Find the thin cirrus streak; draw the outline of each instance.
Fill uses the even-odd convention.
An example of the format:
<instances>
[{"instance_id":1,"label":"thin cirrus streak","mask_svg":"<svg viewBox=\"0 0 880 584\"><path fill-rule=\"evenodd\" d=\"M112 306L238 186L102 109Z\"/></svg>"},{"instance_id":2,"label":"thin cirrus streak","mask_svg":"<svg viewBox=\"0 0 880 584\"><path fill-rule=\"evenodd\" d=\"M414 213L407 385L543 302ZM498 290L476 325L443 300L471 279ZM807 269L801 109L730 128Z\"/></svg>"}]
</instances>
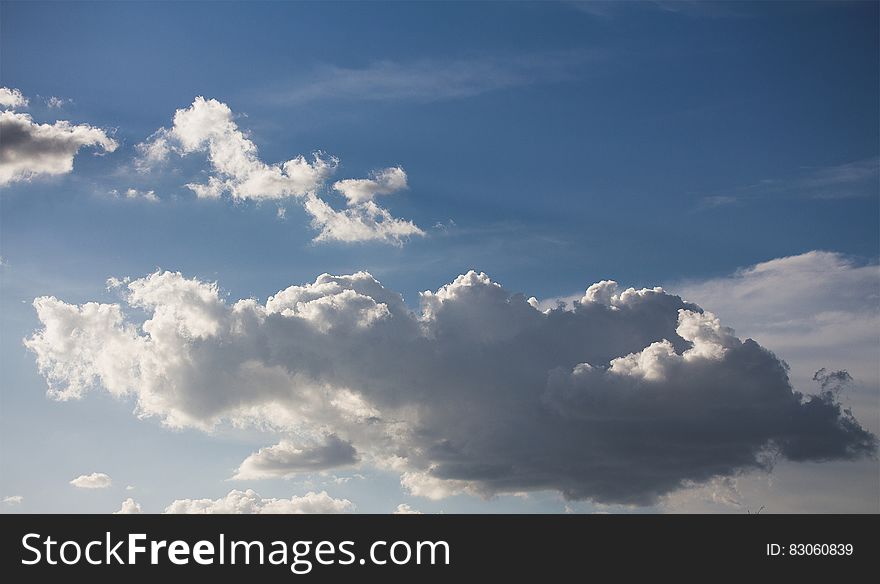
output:
<instances>
[{"instance_id":1,"label":"thin cirrus streak","mask_svg":"<svg viewBox=\"0 0 880 584\"><path fill-rule=\"evenodd\" d=\"M334 65L317 66L311 73L296 80L296 84L288 88L263 90L260 96L262 100L280 104L301 104L319 100L404 101L429 102L467 98L491 92L532 84L565 81L582 74L585 66L596 63L605 58L605 53L597 50L586 50L545 52L531 55L485 55L459 59L439 60L429 59L405 61L381 60L371 62L361 67L346 67Z\"/></svg>"}]
</instances>

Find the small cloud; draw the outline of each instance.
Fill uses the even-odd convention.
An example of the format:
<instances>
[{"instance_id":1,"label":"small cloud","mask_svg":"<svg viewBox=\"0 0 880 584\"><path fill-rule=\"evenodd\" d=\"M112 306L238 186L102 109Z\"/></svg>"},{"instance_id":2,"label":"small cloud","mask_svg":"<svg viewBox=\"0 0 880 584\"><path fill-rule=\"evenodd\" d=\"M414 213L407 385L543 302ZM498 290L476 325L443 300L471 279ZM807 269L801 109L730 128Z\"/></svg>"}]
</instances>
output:
<instances>
[{"instance_id":1,"label":"small cloud","mask_svg":"<svg viewBox=\"0 0 880 584\"><path fill-rule=\"evenodd\" d=\"M349 476L338 476L332 475L332 482L336 484L346 484L355 479L359 480L363 480L366 478L364 475L357 473Z\"/></svg>"},{"instance_id":2,"label":"small cloud","mask_svg":"<svg viewBox=\"0 0 880 584\"><path fill-rule=\"evenodd\" d=\"M135 487L132 485L128 485L124 488L128 491L132 491L135 490Z\"/></svg>"},{"instance_id":3,"label":"small cloud","mask_svg":"<svg viewBox=\"0 0 880 584\"><path fill-rule=\"evenodd\" d=\"M51 96L47 98L46 97L45 102L47 106L52 109L59 109L63 107L68 103L72 103L72 99L65 99L54 96Z\"/></svg>"},{"instance_id":4,"label":"small cloud","mask_svg":"<svg viewBox=\"0 0 880 584\"><path fill-rule=\"evenodd\" d=\"M19 505L24 501L24 497L20 495L15 495L11 496L3 497L2 502L3 504L11 506L15 506Z\"/></svg>"},{"instance_id":5,"label":"small cloud","mask_svg":"<svg viewBox=\"0 0 880 584\"><path fill-rule=\"evenodd\" d=\"M247 457L242 463L233 479L238 480L250 480L272 478L288 478L298 473L317 471L355 464L358 460L356 451L350 442L341 439L335 435L328 435L320 444L301 445L285 440L276 445L263 448Z\"/></svg>"},{"instance_id":6,"label":"small cloud","mask_svg":"<svg viewBox=\"0 0 880 584\"><path fill-rule=\"evenodd\" d=\"M0 107L12 109L20 107L27 107L28 103L28 99L24 96L20 90L12 88L0 87Z\"/></svg>"},{"instance_id":7,"label":"small cloud","mask_svg":"<svg viewBox=\"0 0 880 584\"><path fill-rule=\"evenodd\" d=\"M708 209L731 205L737 203L738 201L737 197L724 195L720 195L716 196L711 196L703 197L700 201L700 207L704 209Z\"/></svg>"},{"instance_id":8,"label":"small cloud","mask_svg":"<svg viewBox=\"0 0 880 584\"><path fill-rule=\"evenodd\" d=\"M422 514L422 512L412 508L409 504L401 503L396 508L393 514Z\"/></svg>"},{"instance_id":9,"label":"small cloud","mask_svg":"<svg viewBox=\"0 0 880 584\"><path fill-rule=\"evenodd\" d=\"M339 181L333 184L333 188L344 196L347 200L349 205L355 205L372 201L376 195L388 195L408 187L406 171L399 167L393 167L374 171L369 179L347 179Z\"/></svg>"},{"instance_id":10,"label":"small cloud","mask_svg":"<svg viewBox=\"0 0 880 584\"><path fill-rule=\"evenodd\" d=\"M126 285L130 282L130 277L125 277L121 279L110 276L106 281L105 287L108 291L114 289L119 288Z\"/></svg>"},{"instance_id":11,"label":"small cloud","mask_svg":"<svg viewBox=\"0 0 880 584\"><path fill-rule=\"evenodd\" d=\"M447 232L457 226L456 222L452 219L448 219L446 222L442 222L438 221L433 226L434 229L444 232Z\"/></svg>"},{"instance_id":12,"label":"small cloud","mask_svg":"<svg viewBox=\"0 0 880 584\"><path fill-rule=\"evenodd\" d=\"M121 192L117 189L113 189L108 193L116 199L139 200L152 203L156 203L160 201L159 197L156 195L154 190L148 190L144 191L133 188L129 188Z\"/></svg>"},{"instance_id":13,"label":"small cloud","mask_svg":"<svg viewBox=\"0 0 880 584\"><path fill-rule=\"evenodd\" d=\"M36 177L68 174L73 171L75 157L82 147L99 147L104 152L114 152L119 144L111 137L113 133L85 124L75 125L63 120L49 124L35 122L30 114L15 111L16 107L27 105L27 101L18 90L0 88L0 106L7 108L0 112L0 134L4 135L0 146L0 187L14 182L29 181Z\"/></svg>"},{"instance_id":14,"label":"small cloud","mask_svg":"<svg viewBox=\"0 0 880 584\"><path fill-rule=\"evenodd\" d=\"M131 498L127 498L126 500L122 502L121 507L118 511L113 512L113 514L138 514L143 513L140 504L139 504Z\"/></svg>"},{"instance_id":15,"label":"small cloud","mask_svg":"<svg viewBox=\"0 0 880 584\"><path fill-rule=\"evenodd\" d=\"M112 486L112 480L110 476L104 473L93 473L88 475L82 475L71 480L70 484L78 488L93 489L102 489Z\"/></svg>"}]
</instances>

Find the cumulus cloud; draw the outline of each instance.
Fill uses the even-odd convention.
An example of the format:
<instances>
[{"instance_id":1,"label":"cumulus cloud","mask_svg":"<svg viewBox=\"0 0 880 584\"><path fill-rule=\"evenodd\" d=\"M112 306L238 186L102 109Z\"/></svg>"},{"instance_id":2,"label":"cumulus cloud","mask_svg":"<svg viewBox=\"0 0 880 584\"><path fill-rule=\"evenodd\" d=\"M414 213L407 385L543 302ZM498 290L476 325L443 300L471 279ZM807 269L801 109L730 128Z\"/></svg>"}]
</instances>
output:
<instances>
[{"instance_id":1,"label":"cumulus cloud","mask_svg":"<svg viewBox=\"0 0 880 584\"><path fill-rule=\"evenodd\" d=\"M155 416L170 426L209 429L219 423L254 424L307 439L305 443L291 440L261 450L242 462L239 473L280 475L352 459L400 473L402 485L415 495L438 498L457 493L482 495L552 489L570 498L609 503L648 504L681 487L752 469L767 469L774 458L798 461L848 460L875 454L877 441L840 404L833 390L806 396L792 387L785 364L755 341L740 338L714 315L659 288L623 289L610 280L591 285L571 309L540 309L539 302L511 292L482 273L469 272L437 290L422 292L418 311L365 272L342 276L320 275L314 282L289 287L261 302L251 298L230 302L220 296L218 285L160 270L141 279L116 281L126 305L147 315L140 325L121 304L70 304L50 296L34 300L42 327L26 341L55 399L78 399L95 387L134 401L138 416Z\"/></svg>"},{"instance_id":2,"label":"cumulus cloud","mask_svg":"<svg viewBox=\"0 0 880 584\"><path fill-rule=\"evenodd\" d=\"M742 269L730 276L695 282L684 282L674 286L683 297L708 306L739 331L770 347L792 367L793 374L800 382L808 382L816 370L828 366L847 370L858 382L878 385L877 355L880 350L880 269L876 264L863 264L841 254L823 251L812 251L803 254L775 259Z\"/></svg>"},{"instance_id":3,"label":"cumulus cloud","mask_svg":"<svg viewBox=\"0 0 880 584\"><path fill-rule=\"evenodd\" d=\"M422 514L422 512L414 509L409 505L404 503L400 503L396 508L393 514Z\"/></svg>"},{"instance_id":4,"label":"cumulus cloud","mask_svg":"<svg viewBox=\"0 0 880 584\"><path fill-rule=\"evenodd\" d=\"M2 499L2 503L11 506L15 506L19 505L24 501L24 497L20 495L15 495L11 496L7 496Z\"/></svg>"},{"instance_id":5,"label":"cumulus cloud","mask_svg":"<svg viewBox=\"0 0 880 584\"><path fill-rule=\"evenodd\" d=\"M28 99L24 96L20 90L13 88L0 87L0 107L12 109L28 106Z\"/></svg>"},{"instance_id":6,"label":"cumulus cloud","mask_svg":"<svg viewBox=\"0 0 880 584\"><path fill-rule=\"evenodd\" d=\"M19 181L27 181L39 176L67 174L72 171L74 158L81 148L91 146L100 148L106 152L113 152L119 145L103 130L86 124L74 125L67 121L57 121L52 124L42 124L35 122L29 114L15 112L15 108L26 106L28 102L18 89L0 88L0 105L8 109L0 112L0 133L4 137L0 143L0 187Z\"/></svg>"},{"instance_id":7,"label":"cumulus cloud","mask_svg":"<svg viewBox=\"0 0 880 584\"><path fill-rule=\"evenodd\" d=\"M104 473L96 473L98 472L86 475L82 475L71 480L70 484L78 488L93 489L102 489L112 486L112 480L110 476Z\"/></svg>"},{"instance_id":8,"label":"cumulus cloud","mask_svg":"<svg viewBox=\"0 0 880 584\"><path fill-rule=\"evenodd\" d=\"M186 184L199 198L216 198L228 193L233 200L276 200L292 197L304 200L305 210L312 215L314 226L321 231L315 241L384 241L398 244L407 237L424 234L414 223L393 218L390 212L371 201L375 195L392 193L407 187L406 173L399 167L376 171L370 179L348 179L336 182L334 186L348 201L347 209L337 210L317 196L340 163L337 158L316 151L309 159L302 155L281 163L267 164L259 158L256 144L238 127L233 113L227 104L199 96L188 108L176 110L171 129L161 128L146 141L137 146L139 157L134 164L143 173L167 160L171 154L183 156L198 152L205 152L214 172L206 182Z\"/></svg>"},{"instance_id":9,"label":"cumulus cloud","mask_svg":"<svg viewBox=\"0 0 880 584\"><path fill-rule=\"evenodd\" d=\"M114 514L138 514L142 513L141 506L132 498L128 498L123 501L119 510L114 512Z\"/></svg>"},{"instance_id":10,"label":"cumulus cloud","mask_svg":"<svg viewBox=\"0 0 880 584\"><path fill-rule=\"evenodd\" d=\"M358 461L356 451L350 442L344 441L334 435L329 435L319 444L307 446L299 446L288 439L273 446L263 448L246 458L242 463L233 478L239 480L290 477L298 473L320 471L354 464Z\"/></svg>"},{"instance_id":11,"label":"cumulus cloud","mask_svg":"<svg viewBox=\"0 0 880 584\"><path fill-rule=\"evenodd\" d=\"M347 179L335 182L333 188L345 196L350 204L358 204L373 200L376 195L386 195L407 188L407 175L401 167L394 167L375 172L370 179Z\"/></svg>"},{"instance_id":12,"label":"cumulus cloud","mask_svg":"<svg viewBox=\"0 0 880 584\"><path fill-rule=\"evenodd\" d=\"M164 513L171 514L334 514L352 512L355 506L348 499L335 499L323 491L319 493L309 492L302 496L294 496L289 499L264 498L249 488L247 491L232 490L225 497L217 499L188 499L176 500L166 507Z\"/></svg>"},{"instance_id":13,"label":"cumulus cloud","mask_svg":"<svg viewBox=\"0 0 880 584\"><path fill-rule=\"evenodd\" d=\"M341 210L336 210L317 196L311 195L305 199L304 206L306 210L312 217L312 226L320 231L314 241L336 241L349 243L367 241L378 241L399 244L411 237L424 235L423 231L412 222L392 217L389 211L370 201Z\"/></svg>"},{"instance_id":14,"label":"cumulus cloud","mask_svg":"<svg viewBox=\"0 0 880 584\"><path fill-rule=\"evenodd\" d=\"M0 132L4 136L0 146L0 187L18 181L25 181L43 175L54 175L67 174L73 170L73 159L81 147L95 146L112 153L117 147L117 142L108 136L104 130L86 124L74 125L66 121L57 121L53 124L37 124L30 115L11 111L2 111L0 115Z\"/></svg>"}]
</instances>

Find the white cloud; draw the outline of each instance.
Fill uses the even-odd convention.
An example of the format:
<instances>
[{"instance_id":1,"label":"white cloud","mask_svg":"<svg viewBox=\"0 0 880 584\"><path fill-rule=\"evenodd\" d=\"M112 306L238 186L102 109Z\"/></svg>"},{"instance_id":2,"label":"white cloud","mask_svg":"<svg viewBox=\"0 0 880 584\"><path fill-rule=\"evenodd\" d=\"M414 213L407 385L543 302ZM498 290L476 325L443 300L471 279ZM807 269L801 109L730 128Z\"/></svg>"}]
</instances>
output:
<instances>
[{"instance_id":1,"label":"white cloud","mask_svg":"<svg viewBox=\"0 0 880 584\"><path fill-rule=\"evenodd\" d=\"M137 146L141 156L138 163L142 170L151 165L166 160L171 153L185 155L205 151L215 173L207 183L191 183L186 186L203 198L216 198L227 191L234 199L251 199L260 200L302 196L319 188L336 167L338 161L316 152L311 162L302 156L278 164L268 165L258 158L256 145L238 128L231 110L226 104L213 99L197 97L189 108L176 110L171 130L160 129L146 142Z\"/></svg>"},{"instance_id":2,"label":"white cloud","mask_svg":"<svg viewBox=\"0 0 880 584\"><path fill-rule=\"evenodd\" d=\"M799 255L770 260L738 271L734 275L700 282L686 282L674 286L685 298L713 308L716 313L739 332L771 348L790 365L796 379L807 382L820 367L845 369L860 383L878 384L880 380L877 358L880 351L880 268L875 264L860 264L840 254L820 251L812 251Z\"/></svg>"},{"instance_id":3,"label":"white cloud","mask_svg":"<svg viewBox=\"0 0 880 584\"><path fill-rule=\"evenodd\" d=\"M127 499L123 501L119 510L114 512L114 514L138 514L142 513L141 506L131 498L127 498Z\"/></svg>"},{"instance_id":4,"label":"white cloud","mask_svg":"<svg viewBox=\"0 0 880 584\"><path fill-rule=\"evenodd\" d=\"M491 489L484 488L477 482L472 482L464 480L442 478L431 474L439 468L435 464L424 471L416 471L404 472L401 476L400 482L405 491L414 496L434 500L441 500L452 496L464 494L483 497L488 497L493 494Z\"/></svg>"},{"instance_id":5,"label":"white cloud","mask_svg":"<svg viewBox=\"0 0 880 584\"><path fill-rule=\"evenodd\" d=\"M161 270L142 279L115 281L127 304L147 318L137 326L120 304L68 304L51 296L33 302L43 327L26 341L55 399L78 399L95 387L134 401L138 416L155 416L170 426L209 429L223 422L268 428L290 437L247 458L238 471L245 476L278 476L353 460L400 473L403 486L414 495L437 498L457 493L485 495L552 489L568 497L608 503L649 504L681 486L768 467L767 453L797 461L857 459L875 452L876 442L841 405L832 390L805 397L792 387L784 363L752 340L743 341L711 314L658 288L622 290L609 280L590 287L571 310L539 310L522 295L511 293L483 273L469 272L436 291L422 293L420 310L414 311L365 271L346 276L321 275L313 283L287 287L263 303L251 298L228 303L215 285Z\"/></svg>"},{"instance_id":6,"label":"white cloud","mask_svg":"<svg viewBox=\"0 0 880 584\"><path fill-rule=\"evenodd\" d=\"M15 495L11 496L7 496L2 499L2 503L7 505L14 506L20 505L24 501L24 497L20 495Z\"/></svg>"},{"instance_id":7,"label":"white cloud","mask_svg":"<svg viewBox=\"0 0 880 584\"><path fill-rule=\"evenodd\" d=\"M188 185L200 196L218 196L223 191L228 191L234 199L273 199L291 196L300 196L318 189L337 165L336 159L327 159L317 152L311 162L300 156L276 165L267 165L258 159L256 146L239 130L227 105L223 103L198 97L187 110L178 110L174 117L174 124L170 133L178 141L183 154L207 150L209 159L218 176L207 185Z\"/></svg>"},{"instance_id":8,"label":"white cloud","mask_svg":"<svg viewBox=\"0 0 880 584\"><path fill-rule=\"evenodd\" d=\"M163 127L158 130L150 136L143 142L136 145L135 148L138 154L134 161L135 169L142 174L148 173L156 167L166 163L173 149L170 142L169 131Z\"/></svg>"},{"instance_id":9,"label":"white cloud","mask_svg":"<svg viewBox=\"0 0 880 584\"><path fill-rule=\"evenodd\" d=\"M24 96L20 90L13 88L0 87L0 107L11 109L22 107L26 107L28 104L28 99Z\"/></svg>"},{"instance_id":10,"label":"white cloud","mask_svg":"<svg viewBox=\"0 0 880 584\"><path fill-rule=\"evenodd\" d=\"M232 490L225 497L218 499L188 499L176 500L166 507L164 512L170 514L325 514L346 513L354 510L354 505L348 499L335 499L325 492L309 492L302 496L294 496L289 499L264 498L249 488L248 491Z\"/></svg>"},{"instance_id":11,"label":"white cloud","mask_svg":"<svg viewBox=\"0 0 880 584\"><path fill-rule=\"evenodd\" d=\"M414 509L409 505L405 503L400 503L396 508L393 514L422 514L422 512Z\"/></svg>"},{"instance_id":12,"label":"white cloud","mask_svg":"<svg viewBox=\"0 0 880 584\"><path fill-rule=\"evenodd\" d=\"M370 179L347 179L335 182L333 188L346 197L349 205L355 205L373 200L376 195L386 195L407 188L407 175L401 167L392 167L380 171L376 171Z\"/></svg>"},{"instance_id":13,"label":"white cloud","mask_svg":"<svg viewBox=\"0 0 880 584\"><path fill-rule=\"evenodd\" d=\"M55 96L51 96L45 99L46 105L51 109L59 109L63 107L67 103L71 100L66 100Z\"/></svg>"},{"instance_id":14,"label":"white cloud","mask_svg":"<svg viewBox=\"0 0 880 584\"><path fill-rule=\"evenodd\" d=\"M124 488L128 491L132 491L135 490L135 487L132 485L128 485Z\"/></svg>"},{"instance_id":15,"label":"white cloud","mask_svg":"<svg viewBox=\"0 0 880 584\"><path fill-rule=\"evenodd\" d=\"M78 488L93 489L102 489L112 486L112 480L110 476L104 473L96 473L98 472L87 475L82 475L71 480L70 484Z\"/></svg>"},{"instance_id":16,"label":"white cloud","mask_svg":"<svg viewBox=\"0 0 880 584\"><path fill-rule=\"evenodd\" d=\"M171 154L186 155L204 151L214 172L206 182L186 184L199 198L217 198L227 193L235 200L277 200L291 197L303 200L306 211L312 215L314 226L321 231L316 241L376 241L400 244L405 238L425 234L411 222L393 218L390 212L372 202L373 195L388 194L406 187L406 173L399 167L376 171L371 179L350 179L339 181L333 186L348 199L348 208L338 211L318 197L318 192L326 187L326 182L338 166L339 160L317 151L310 160L301 155L282 163L268 164L260 160L256 146L238 126L228 105L213 99L197 97L189 108L176 110L171 129L161 128L145 142L137 146L139 157L134 164L143 173L167 160Z\"/></svg>"},{"instance_id":17,"label":"white cloud","mask_svg":"<svg viewBox=\"0 0 880 584\"><path fill-rule=\"evenodd\" d=\"M312 218L312 226L320 231L314 241L336 241L348 243L375 241L391 243L398 245L413 236L421 236L425 233L412 222L392 217L390 212L371 201L341 210L336 210L317 196L308 196L303 205Z\"/></svg>"},{"instance_id":18,"label":"white cloud","mask_svg":"<svg viewBox=\"0 0 880 584\"><path fill-rule=\"evenodd\" d=\"M154 190L140 190L133 188L129 188L121 192L115 189L111 190L110 193L113 197L122 198L129 200L140 200L152 203L160 202L160 198L156 195Z\"/></svg>"}]
</instances>

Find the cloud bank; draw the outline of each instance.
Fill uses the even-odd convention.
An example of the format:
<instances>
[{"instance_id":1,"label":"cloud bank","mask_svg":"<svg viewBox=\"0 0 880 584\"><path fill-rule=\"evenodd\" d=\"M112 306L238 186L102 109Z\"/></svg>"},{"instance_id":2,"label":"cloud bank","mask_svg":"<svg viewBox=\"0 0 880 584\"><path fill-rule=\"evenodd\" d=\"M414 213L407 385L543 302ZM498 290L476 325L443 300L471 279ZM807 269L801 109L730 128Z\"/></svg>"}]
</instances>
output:
<instances>
[{"instance_id":1,"label":"cloud bank","mask_svg":"<svg viewBox=\"0 0 880 584\"><path fill-rule=\"evenodd\" d=\"M741 340L714 315L659 288L622 290L613 280L593 284L571 309L540 309L537 301L512 293L482 273L468 272L436 291L422 292L418 311L365 272L341 276L321 275L312 283L291 286L261 302L250 298L227 303L216 284L185 277L179 273L158 271L120 287L126 305L148 316L139 326L120 304L69 304L48 295L33 302L43 327L26 341L55 399L79 399L95 387L134 400L138 416L159 418L169 426L209 429L222 422L273 428L291 438L248 456L237 472L244 476L280 476L360 461L400 473L403 486L415 495L437 498L461 492L481 495L551 489L571 498L607 503L650 504L682 486L769 467L779 457L795 461L847 460L875 454L877 441L840 405L833 390L806 396L792 387L785 364L753 340Z\"/></svg>"},{"instance_id":2,"label":"cloud bank","mask_svg":"<svg viewBox=\"0 0 880 584\"><path fill-rule=\"evenodd\" d=\"M302 496L294 496L289 499L264 498L251 489L246 491L232 490L225 497L217 499L188 499L176 500L166 507L164 513L171 514L334 514L352 512L355 506L347 499L335 499L323 491L319 493L309 492Z\"/></svg>"},{"instance_id":3,"label":"cloud bank","mask_svg":"<svg viewBox=\"0 0 880 584\"><path fill-rule=\"evenodd\" d=\"M52 124L37 124L29 114L17 112L13 109L27 105L27 101L17 89L0 88L0 105L10 109L0 112L0 133L3 137L0 143L0 186L5 186L14 182L27 181L40 176L68 174L73 170L73 160L82 147L97 147L106 152L114 152L118 145L104 130L86 124L74 125L67 121L57 121Z\"/></svg>"},{"instance_id":4,"label":"cloud bank","mask_svg":"<svg viewBox=\"0 0 880 584\"><path fill-rule=\"evenodd\" d=\"M104 473L92 473L88 475L82 475L71 480L70 484L78 488L93 489L102 489L112 486L112 480L110 476Z\"/></svg>"},{"instance_id":5,"label":"cloud bank","mask_svg":"<svg viewBox=\"0 0 880 584\"><path fill-rule=\"evenodd\" d=\"M228 193L233 200L278 200L292 197L304 200L304 208L312 217L312 225L321 231L315 240L349 242L376 241L399 244L412 236L425 235L413 222L395 218L385 209L372 202L375 195L392 193L407 187L406 173L399 167L376 171L371 179L348 179L336 182L334 188L346 198L347 207L339 211L317 196L339 164L338 159L317 152L309 159L301 155L282 163L268 164L259 159L256 146L237 125L233 112L225 103L199 96L188 108L176 110L171 129L161 128L137 148L139 155L136 165L143 173L167 160L172 153L182 156L205 151L214 174L204 183L190 183L185 185L200 198L216 198Z\"/></svg>"}]
</instances>

